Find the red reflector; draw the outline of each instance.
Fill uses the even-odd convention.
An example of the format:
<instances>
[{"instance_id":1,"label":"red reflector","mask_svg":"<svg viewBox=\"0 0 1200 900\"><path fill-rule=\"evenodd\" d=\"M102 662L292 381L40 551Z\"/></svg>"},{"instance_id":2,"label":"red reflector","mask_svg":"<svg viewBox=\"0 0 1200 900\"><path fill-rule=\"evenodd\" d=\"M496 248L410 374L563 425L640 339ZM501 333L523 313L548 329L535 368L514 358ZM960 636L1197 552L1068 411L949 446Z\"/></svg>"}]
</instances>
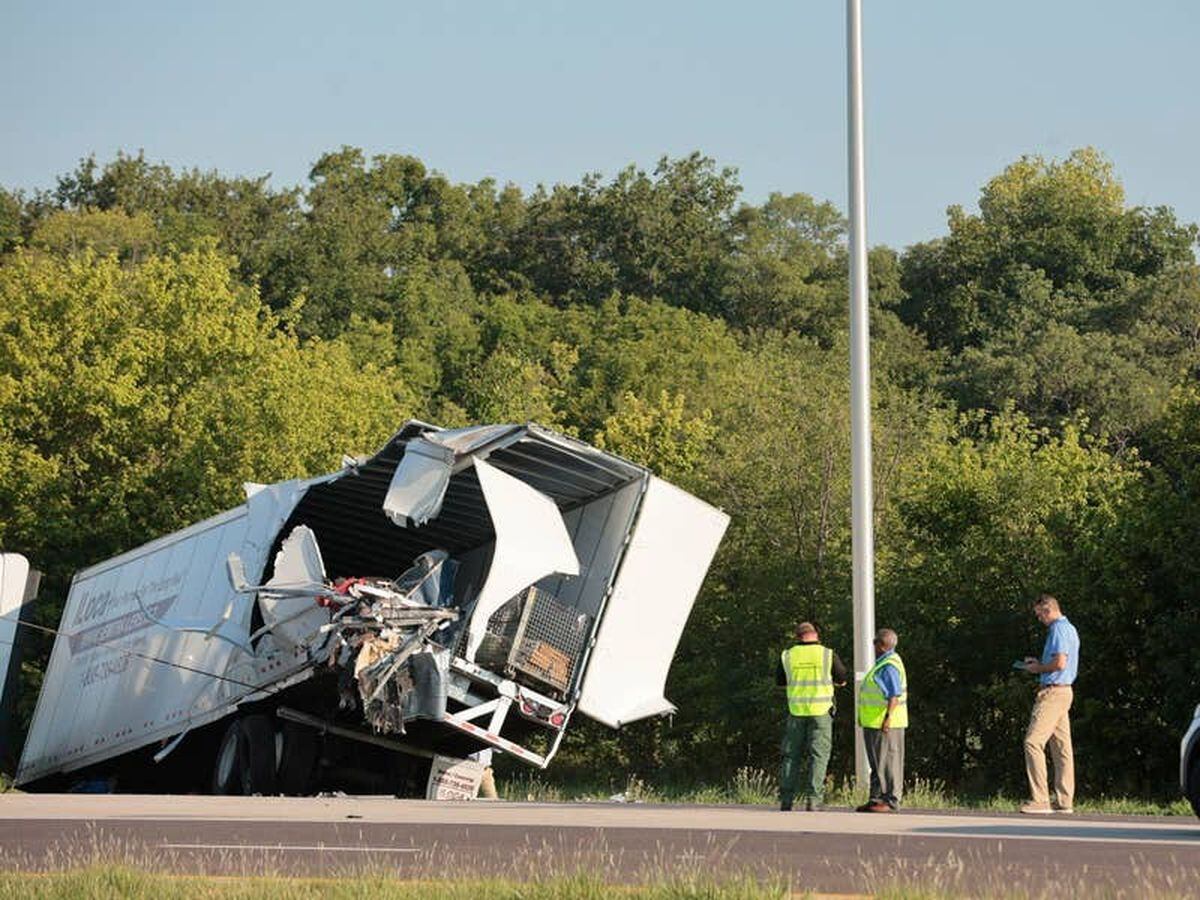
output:
<instances>
[{"instance_id":1,"label":"red reflector","mask_svg":"<svg viewBox=\"0 0 1200 900\"><path fill-rule=\"evenodd\" d=\"M561 727L565 720L565 717L563 713L556 712L550 716L549 723L556 727Z\"/></svg>"}]
</instances>

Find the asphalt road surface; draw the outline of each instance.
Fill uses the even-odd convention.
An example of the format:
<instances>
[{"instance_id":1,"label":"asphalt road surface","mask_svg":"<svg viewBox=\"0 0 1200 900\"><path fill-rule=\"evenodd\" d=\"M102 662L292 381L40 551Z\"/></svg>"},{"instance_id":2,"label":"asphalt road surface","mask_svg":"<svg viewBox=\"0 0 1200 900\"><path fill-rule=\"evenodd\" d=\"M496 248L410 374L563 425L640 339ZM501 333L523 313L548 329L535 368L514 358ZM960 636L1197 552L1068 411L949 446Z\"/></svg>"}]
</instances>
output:
<instances>
[{"instance_id":1,"label":"asphalt road surface","mask_svg":"<svg viewBox=\"0 0 1200 900\"><path fill-rule=\"evenodd\" d=\"M622 883L673 876L721 878L744 875L788 880L794 888L831 892L865 891L901 883L977 893L1008 888L1039 892L1048 885L1059 898L1115 889L1135 894L1154 888L1184 894L1200 891L1200 822L1187 818L982 815L909 812L892 815L857 814L842 810L782 813L768 808L618 804L436 803L379 797L247 798L110 795L8 794L0 795L0 868L46 870L99 862L126 862L159 871L222 874L285 874L331 876L361 872L385 872L408 878L477 875L535 878L584 871Z\"/></svg>"}]
</instances>

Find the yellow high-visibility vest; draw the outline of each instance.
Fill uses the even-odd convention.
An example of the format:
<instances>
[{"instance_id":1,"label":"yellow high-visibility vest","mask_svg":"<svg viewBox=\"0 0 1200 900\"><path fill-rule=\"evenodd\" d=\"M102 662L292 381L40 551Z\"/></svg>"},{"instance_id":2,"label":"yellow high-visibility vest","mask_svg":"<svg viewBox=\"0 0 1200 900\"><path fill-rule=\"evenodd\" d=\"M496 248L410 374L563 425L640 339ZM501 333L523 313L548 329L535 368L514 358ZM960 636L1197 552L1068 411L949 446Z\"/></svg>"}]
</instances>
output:
<instances>
[{"instance_id":1,"label":"yellow high-visibility vest","mask_svg":"<svg viewBox=\"0 0 1200 900\"><path fill-rule=\"evenodd\" d=\"M861 727L877 729L882 727L889 701L876 679L877 674L887 665L895 666L899 673L901 691L898 704L891 714L889 725L894 728L905 728L908 724L907 701L907 681L905 669L902 659L894 652L878 659L866 675L859 691L858 712L858 722Z\"/></svg>"},{"instance_id":2,"label":"yellow high-visibility vest","mask_svg":"<svg viewBox=\"0 0 1200 900\"><path fill-rule=\"evenodd\" d=\"M782 653L782 662L787 678L787 696L790 714L794 716L814 716L827 714L832 707L834 686L832 676L832 651L817 643L796 644Z\"/></svg>"}]
</instances>

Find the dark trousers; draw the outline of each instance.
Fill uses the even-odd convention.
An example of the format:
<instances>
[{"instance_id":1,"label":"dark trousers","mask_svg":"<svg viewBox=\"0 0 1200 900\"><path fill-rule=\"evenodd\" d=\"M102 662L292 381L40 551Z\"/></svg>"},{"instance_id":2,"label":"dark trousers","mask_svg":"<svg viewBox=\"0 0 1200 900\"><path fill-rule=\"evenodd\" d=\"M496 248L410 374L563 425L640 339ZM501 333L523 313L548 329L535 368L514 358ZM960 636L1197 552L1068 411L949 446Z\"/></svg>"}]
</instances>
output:
<instances>
[{"instance_id":1,"label":"dark trousers","mask_svg":"<svg viewBox=\"0 0 1200 900\"><path fill-rule=\"evenodd\" d=\"M870 800L881 801L895 808L899 805L902 794L904 759L905 729L892 728L886 733L879 729L863 728L866 752L871 771L870 782Z\"/></svg>"},{"instance_id":2,"label":"dark trousers","mask_svg":"<svg viewBox=\"0 0 1200 900\"><path fill-rule=\"evenodd\" d=\"M782 804L791 804L797 793L818 803L823 800L826 774L832 746L832 717L828 714L813 716L787 716L782 743L782 759L780 777L780 800Z\"/></svg>"}]
</instances>

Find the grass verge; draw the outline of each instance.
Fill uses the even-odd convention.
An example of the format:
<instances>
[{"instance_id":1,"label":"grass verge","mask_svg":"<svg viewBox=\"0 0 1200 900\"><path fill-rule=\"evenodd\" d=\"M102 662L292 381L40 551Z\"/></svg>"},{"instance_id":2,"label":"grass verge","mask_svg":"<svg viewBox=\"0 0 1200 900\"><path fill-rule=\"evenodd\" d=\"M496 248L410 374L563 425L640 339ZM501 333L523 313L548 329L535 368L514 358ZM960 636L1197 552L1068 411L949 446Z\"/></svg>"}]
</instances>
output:
<instances>
[{"instance_id":1,"label":"grass verge","mask_svg":"<svg viewBox=\"0 0 1200 900\"><path fill-rule=\"evenodd\" d=\"M643 885L617 885L598 876L583 874L532 881L489 879L402 880L387 874L316 878L253 876L222 877L161 874L121 864L101 864L50 873L0 873L0 900L192 900L308 900L313 897L340 900L601 900L612 897L645 900L790 900L797 898L877 898L881 900L950 900L969 897L986 900L1059 900L1064 897L1160 900L1193 897L1195 872L1143 872L1134 887L1069 880L1048 884L1020 884L1001 874L981 875L963 862L950 856L939 865L925 864L921 870L867 878L869 893L825 895L798 890L781 879L665 877Z\"/></svg>"},{"instance_id":2,"label":"grass verge","mask_svg":"<svg viewBox=\"0 0 1200 900\"><path fill-rule=\"evenodd\" d=\"M0 899L5 900L106 900L120 897L135 900L244 900L307 900L311 898L333 898L337 900L514 900L598 900L615 896L632 900L762 900L810 896L795 893L785 884L740 879L724 882L707 879L666 879L656 884L618 887L597 877L581 875L530 882L491 880L402 881L387 875L334 878L222 877L177 876L149 873L130 866L104 865L47 874L0 874Z\"/></svg>"},{"instance_id":3,"label":"grass verge","mask_svg":"<svg viewBox=\"0 0 1200 900\"><path fill-rule=\"evenodd\" d=\"M726 804L771 806L778 802L778 784L774 775L761 769L743 767L724 783L684 787L668 784L652 784L633 774L623 786L612 783L555 782L533 773L502 780L498 786L501 797L513 801L536 802L587 802L612 801L638 803ZM906 786L905 807L911 809L1016 812L1024 799L1001 795L974 797L951 793L939 782L916 778ZM1076 798L1075 810L1079 813L1134 815L1193 816L1192 809L1186 800L1147 800L1123 797ZM846 782L830 786L825 804L835 807L850 807L863 803L867 797Z\"/></svg>"}]
</instances>

